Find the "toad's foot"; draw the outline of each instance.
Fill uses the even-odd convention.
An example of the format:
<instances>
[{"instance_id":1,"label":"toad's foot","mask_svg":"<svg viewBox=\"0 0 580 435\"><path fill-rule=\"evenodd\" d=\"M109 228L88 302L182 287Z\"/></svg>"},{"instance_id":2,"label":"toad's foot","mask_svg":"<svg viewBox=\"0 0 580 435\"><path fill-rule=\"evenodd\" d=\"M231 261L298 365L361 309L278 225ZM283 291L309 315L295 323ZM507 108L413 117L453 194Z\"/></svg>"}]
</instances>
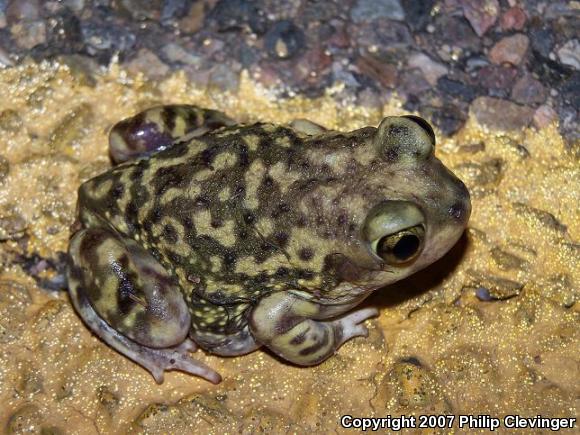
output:
<instances>
[{"instance_id":1,"label":"toad's foot","mask_svg":"<svg viewBox=\"0 0 580 435\"><path fill-rule=\"evenodd\" d=\"M368 335L368 329L362 322L379 315L378 309L373 307L361 309L350 313L332 322L339 327L334 327L335 331L340 331L340 337L338 340L341 345L352 338L361 336L366 338Z\"/></svg>"},{"instance_id":2,"label":"toad's foot","mask_svg":"<svg viewBox=\"0 0 580 435\"><path fill-rule=\"evenodd\" d=\"M135 342L129 339L111 327L96 313L82 293L76 291L75 287L71 287L71 299L84 321L88 324L92 331L117 351L136 362L150 372L157 383L161 384L164 379L164 371L179 370L203 378L215 384L221 382L221 376L216 372L204 364L192 358L188 352L197 350L197 346L192 340L187 339L177 346L166 348L151 348Z\"/></svg>"}]
</instances>

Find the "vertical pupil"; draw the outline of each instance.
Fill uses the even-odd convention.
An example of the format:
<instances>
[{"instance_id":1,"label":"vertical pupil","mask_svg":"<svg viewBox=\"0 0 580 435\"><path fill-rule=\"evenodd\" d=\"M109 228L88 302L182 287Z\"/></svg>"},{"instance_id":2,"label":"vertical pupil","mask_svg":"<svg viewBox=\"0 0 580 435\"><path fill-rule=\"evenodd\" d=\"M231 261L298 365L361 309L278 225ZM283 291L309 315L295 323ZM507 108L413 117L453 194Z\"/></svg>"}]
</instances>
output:
<instances>
[{"instance_id":1,"label":"vertical pupil","mask_svg":"<svg viewBox=\"0 0 580 435\"><path fill-rule=\"evenodd\" d=\"M393 248L393 253L398 259L405 260L414 255L419 247L420 242L417 236L408 234L403 236L395 245Z\"/></svg>"}]
</instances>

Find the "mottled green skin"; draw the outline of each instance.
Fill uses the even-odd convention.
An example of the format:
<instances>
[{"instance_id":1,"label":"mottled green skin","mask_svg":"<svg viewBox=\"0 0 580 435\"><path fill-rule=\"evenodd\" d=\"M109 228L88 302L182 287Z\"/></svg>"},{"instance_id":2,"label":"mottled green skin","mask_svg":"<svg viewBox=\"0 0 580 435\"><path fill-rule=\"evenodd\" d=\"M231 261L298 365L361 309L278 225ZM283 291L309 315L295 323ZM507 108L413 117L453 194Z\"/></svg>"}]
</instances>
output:
<instances>
[{"instance_id":1,"label":"mottled green skin","mask_svg":"<svg viewBox=\"0 0 580 435\"><path fill-rule=\"evenodd\" d=\"M318 131L310 135L287 126L260 123L228 126L180 141L159 153L127 162L81 185L78 203L80 226L85 229L98 228L119 238L118 247L97 249L108 237L85 239L70 249L73 262L89 265L102 263L103 269L93 275L104 277L98 285L82 285L97 313L122 334L130 337L135 322L146 326L147 295L139 294L139 271L122 258L125 238L158 261L159 273L167 272L167 278L182 294L191 317L190 337L209 351L228 344L228 338L249 329L257 331L264 312L251 318L252 309L273 294L291 294L315 308L311 318L331 318L354 306L375 289L397 281L440 258L456 242L469 217L469 196L463 184L434 157L432 139L422 126L403 118L387 118L381 128L367 127L348 133ZM425 233L418 257L405 265L391 265L375 253L365 230L368 215L386 200L412 204L409 213L402 207L400 222L417 213ZM106 281L104 252L110 257L114 251L119 270L126 270L133 285L124 293L119 279ZM86 273L71 268L72 280L86 281ZM265 334L259 343L271 344Z\"/></svg>"}]
</instances>

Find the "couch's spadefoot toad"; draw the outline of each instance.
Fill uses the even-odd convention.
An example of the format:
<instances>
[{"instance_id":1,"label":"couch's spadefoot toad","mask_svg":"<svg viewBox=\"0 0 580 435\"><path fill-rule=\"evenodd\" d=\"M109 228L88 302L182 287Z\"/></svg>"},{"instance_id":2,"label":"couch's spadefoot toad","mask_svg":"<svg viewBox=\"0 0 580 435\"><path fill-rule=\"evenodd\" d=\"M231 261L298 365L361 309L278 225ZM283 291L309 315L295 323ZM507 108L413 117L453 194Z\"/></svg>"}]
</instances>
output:
<instances>
[{"instance_id":1,"label":"couch's spadefoot toad","mask_svg":"<svg viewBox=\"0 0 580 435\"><path fill-rule=\"evenodd\" d=\"M329 131L305 120L285 126L262 123L238 126L222 113L190 106L154 107L116 125L110 134L111 156L118 166L84 183L79 189L77 230L70 240L68 278L72 303L87 325L109 345L149 370L157 381L162 383L164 371L178 369L218 383L220 375L188 354L198 346L216 355L233 356L251 352L263 345L286 360L305 366L321 363L352 337L368 335L362 322L378 313L374 307L350 311L373 291L403 278L438 260L461 236L470 214L470 199L466 187L434 155L435 136L428 122L414 116L384 118L378 128L366 127L349 133Z\"/></svg>"}]
</instances>

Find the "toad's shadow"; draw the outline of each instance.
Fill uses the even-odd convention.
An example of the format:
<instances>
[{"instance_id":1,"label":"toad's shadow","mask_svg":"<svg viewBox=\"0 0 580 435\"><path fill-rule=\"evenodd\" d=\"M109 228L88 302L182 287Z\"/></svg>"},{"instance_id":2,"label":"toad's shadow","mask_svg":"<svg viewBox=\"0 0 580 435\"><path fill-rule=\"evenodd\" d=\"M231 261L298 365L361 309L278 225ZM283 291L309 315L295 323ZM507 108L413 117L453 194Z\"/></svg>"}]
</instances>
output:
<instances>
[{"instance_id":1,"label":"toad's shadow","mask_svg":"<svg viewBox=\"0 0 580 435\"><path fill-rule=\"evenodd\" d=\"M465 255L468 243L468 238L465 231L453 248L440 259L426 268L394 284L385 287L374 292L365 302L362 306L374 306L380 308L392 307L421 294L429 291L441 284L444 279L454 271Z\"/></svg>"}]
</instances>

